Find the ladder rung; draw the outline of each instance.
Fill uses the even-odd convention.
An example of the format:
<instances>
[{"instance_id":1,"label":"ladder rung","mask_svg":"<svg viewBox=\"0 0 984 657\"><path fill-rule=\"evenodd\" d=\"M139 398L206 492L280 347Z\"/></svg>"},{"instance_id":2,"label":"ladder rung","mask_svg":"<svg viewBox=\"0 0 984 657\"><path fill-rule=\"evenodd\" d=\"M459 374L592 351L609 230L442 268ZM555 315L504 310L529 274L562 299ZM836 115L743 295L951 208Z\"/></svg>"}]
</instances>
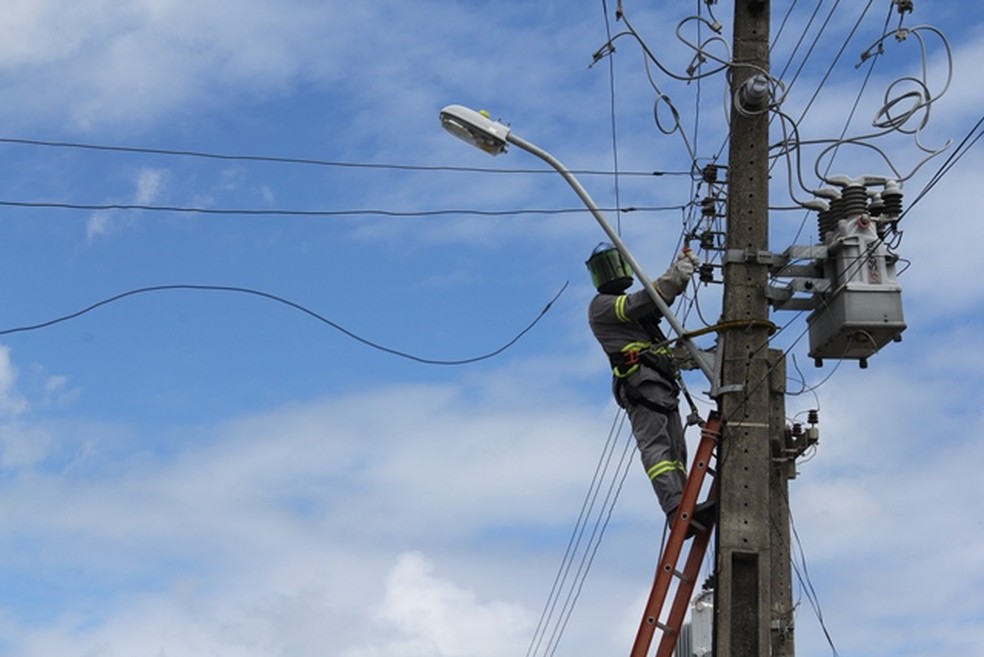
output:
<instances>
[{"instance_id":1,"label":"ladder rung","mask_svg":"<svg viewBox=\"0 0 984 657\"><path fill-rule=\"evenodd\" d=\"M677 633L677 629L674 628L666 624L662 623L656 623L656 627L663 633L672 635Z\"/></svg>"}]
</instances>

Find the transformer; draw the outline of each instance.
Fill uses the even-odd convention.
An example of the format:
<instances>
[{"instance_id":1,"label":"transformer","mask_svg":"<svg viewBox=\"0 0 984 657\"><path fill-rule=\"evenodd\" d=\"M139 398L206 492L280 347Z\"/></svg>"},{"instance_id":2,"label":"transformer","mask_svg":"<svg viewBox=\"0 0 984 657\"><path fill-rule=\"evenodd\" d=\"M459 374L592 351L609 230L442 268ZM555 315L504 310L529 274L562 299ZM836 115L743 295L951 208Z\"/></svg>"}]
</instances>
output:
<instances>
[{"instance_id":1,"label":"transformer","mask_svg":"<svg viewBox=\"0 0 984 657\"><path fill-rule=\"evenodd\" d=\"M777 262L774 272L775 277L793 279L783 285L773 285L768 293L777 309L813 310L807 319L809 334L809 354L819 367L825 359L854 359L865 367L869 358L889 342L899 341L905 328L900 285L896 278L896 257L885 244L886 232L895 228L901 209L901 190L893 181L883 182L885 189L868 203L867 180L845 181L841 190L825 190L830 201L817 203L821 244L809 247L790 247ZM811 259L808 265L791 265L790 262ZM792 296L797 292L808 292L809 298Z\"/></svg>"},{"instance_id":2,"label":"transformer","mask_svg":"<svg viewBox=\"0 0 984 657\"><path fill-rule=\"evenodd\" d=\"M699 595L695 597L691 604L691 619L682 626L680 636L674 651L674 657L709 657L713 651L713 631L714 609L713 605L714 593L713 589L705 587Z\"/></svg>"}]
</instances>

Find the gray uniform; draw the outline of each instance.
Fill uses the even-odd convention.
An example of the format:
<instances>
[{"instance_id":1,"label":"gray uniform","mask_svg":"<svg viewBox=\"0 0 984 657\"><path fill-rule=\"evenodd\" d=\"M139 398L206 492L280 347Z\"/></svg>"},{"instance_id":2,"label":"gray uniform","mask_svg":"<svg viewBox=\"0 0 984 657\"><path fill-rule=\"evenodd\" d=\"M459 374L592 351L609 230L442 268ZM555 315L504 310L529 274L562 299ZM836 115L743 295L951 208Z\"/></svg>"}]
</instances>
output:
<instances>
[{"instance_id":1,"label":"gray uniform","mask_svg":"<svg viewBox=\"0 0 984 657\"><path fill-rule=\"evenodd\" d=\"M666 348L657 344L663 337L657 326L661 316L646 292L642 290L623 294L597 294L589 305L589 324L595 336L613 364L613 392L617 402L627 411L644 466L664 511L669 515L678 507L686 480L686 445L678 407L679 386L676 382L676 371Z\"/></svg>"}]
</instances>

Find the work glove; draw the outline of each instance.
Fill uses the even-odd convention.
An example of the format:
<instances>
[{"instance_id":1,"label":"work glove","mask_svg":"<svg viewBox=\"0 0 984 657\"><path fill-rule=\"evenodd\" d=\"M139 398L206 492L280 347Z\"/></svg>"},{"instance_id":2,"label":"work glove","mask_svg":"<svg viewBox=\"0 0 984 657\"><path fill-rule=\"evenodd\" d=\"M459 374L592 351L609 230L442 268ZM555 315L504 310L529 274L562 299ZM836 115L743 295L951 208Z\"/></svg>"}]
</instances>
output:
<instances>
[{"instance_id":1,"label":"work glove","mask_svg":"<svg viewBox=\"0 0 984 657\"><path fill-rule=\"evenodd\" d=\"M693 251L688 248L682 251L666 272L657 279L656 286L663 297L670 301L680 294L685 291L700 260Z\"/></svg>"}]
</instances>

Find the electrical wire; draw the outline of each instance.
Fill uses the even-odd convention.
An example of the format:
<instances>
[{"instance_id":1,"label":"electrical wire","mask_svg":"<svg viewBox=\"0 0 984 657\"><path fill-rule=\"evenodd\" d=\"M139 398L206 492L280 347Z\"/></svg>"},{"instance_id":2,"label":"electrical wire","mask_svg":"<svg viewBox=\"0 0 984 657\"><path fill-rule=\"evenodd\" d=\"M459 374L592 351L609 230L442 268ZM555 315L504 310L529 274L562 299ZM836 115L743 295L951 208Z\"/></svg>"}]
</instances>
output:
<instances>
[{"instance_id":1,"label":"electrical wire","mask_svg":"<svg viewBox=\"0 0 984 657\"><path fill-rule=\"evenodd\" d=\"M566 586L566 582L574 556L578 552L587 522L597 499L597 492L600 488L601 482L610 466L617 440L625 421L625 413L617 412L612 421L608 435L598 460L588 489L585 496L563 558L557 572L549 595L526 653L526 657L530 657L538 652L547 626L551 621L560 593Z\"/></svg>"},{"instance_id":2,"label":"electrical wire","mask_svg":"<svg viewBox=\"0 0 984 657\"><path fill-rule=\"evenodd\" d=\"M595 519L591 534L586 540L584 548L580 551L588 523L601 491L605 487L604 480L609 470L614 452L616 432L620 434L626 416L619 410L611 429L563 559L527 651L526 657L537 655L542 647L544 657L555 654L569 622L598 549L628 470L632 441L626 441L621 458L607 486L607 493ZM608 17L608 1L602 0L602 4L607 40L606 46L595 54L594 63L607 54L609 61L610 118L613 158L616 206L621 207L620 196L616 110L617 103L614 66L614 42ZM580 549L579 565L572 577L570 572ZM616 230L621 233L621 212L616 216ZM622 18L622 5L619 1L615 16ZM676 119L674 130L680 130L679 117L673 108ZM644 61L648 72L648 60ZM564 601L557 610L562 597Z\"/></svg>"},{"instance_id":3,"label":"electrical wire","mask_svg":"<svg viewBox=\"0 0 984 657\"><path fill-rule=\"evenodd\" d=\"M595 517L591 534L580 560L573 584L569 589L554 632L545 655L554 656L571 617L606 531L619 496L631 465L630 457L634 450L634 442L629 434L620 458L606 489L606 495Z\"/></svg>"},{"instance_id":4,"label":"electrical wire","mask_svg":"<svg viewBox=\"0 0 984 657\"><path fill-rule=\"evenodd\" d=\"M787 90L792 88L798 80L815 49L821 42L834 14L837 10L840 4L841 0L835 0L817 34L812 41L804 57L792 78L787 85ZM826 80L824 77L814 95L814 98L819 92ZM869 0L868 5L864 10L865 14L873 0ZM785 79L785 71L778 77ZM830 68L831 70L839 57L835 59ZM819 5L823 5L823 0L816 7L819 11ZM846 43L842 46L841 53L846 46Z\"/></svg>"},{"instance_id":5,"label":"electrical wire","mask_svg":"<svg viewBox=\"0 0 984 657\"><path fill-rule=\"evenodd\" d=\"M796 7L798 0L793 0L789 5L780 23L778 30L771 37L772 42L770 45L770 54L774 50L782 35L792 14ZM808 27L801 32L804 36L808 29ZM781 74L779 77L783 77Z\"/></svg>"},{"instance_id":6,"label":"electrical wire","mask_svg":"<svg viewBox=\"0 0 984 657\"><path fill-rule=\"evenodd\" d=\"M309 316L331 327L358 342L373 349L425 365L458 366L484 361L499 355L515 344L535 326L551 308L570 283L566 281L559 292L550 300L533 321L507 342L494 350L478 356L459 359L434 359L417 356L409 353L385 346L361 336L307 307L278 295L246 287L219 285L181 284L171 284L147 286L129 290L112 296L92 304L80 310L48 320L33 324L0 329L0 336L37 331L76 319L97 309L133 296L166 291L203 291L245 294L282 304Z\"/></svg>"},{"instance_id":7,"label":"electrical wire","mask_svg":"<svg viewBox=\"0 0 984 657\"><path fill-rule=\"evenodd\" d=\"M359 162L293 157L244 154L232 154L193 150L114 145L9 137L0 137L0 143L40 147L134 154L145 154L217 160L302 165L333 168L396 170L403 171L480 173L499 174L541 174L556 175L556 170L549 168L506 168ZM618 175L643 177L669 175L690 175L686 172L656 171L649 172L637 171L621 171ZM578 169L570 172L584 176L611 176L615 172L592 169Z\"/></svg>"},{"instance_id":8,"label":"electrical wire","mask_svg":"<svg viewBox=\"0 0 984 657\"><path fill-rule=\"evenodd\" d=\"M610 114L610 127L614 176L613 175L615 204L616 208L621 207L620 196L619 157L617 133L616 100L616 89L614 57L610 55L608 59ZM609 44L612 40L611 28L609 20L607 0L602 0L602 7L606 33ZM621 234L621 212L616 212L616 230Z\"/></svg>"},{"instance_id":9,"label":"electrical wire","mask_svg":"<svg viewBox=\"0 0 984 657\"><path fill-rule=\"evenodd\" d=\"M810 578L804 549L794 523L792 511L790 507L789 518L790 530L795 540L800 557L801 572L794 559L791 563L801 586L812 608L827 642L831 649L833 657L838 657L839 654L837 650L825 621L818 595Z\"/></svg>"},{"instance_id":10,"label":"electrical wire","mask_svg":"<svg viewBox=\"0 0 984 657\"><path fill-rule=\"evenodd\" d=\"M799 38L789 55L778 77L784 79L798 52L801 46L806 42L811 28L818 15L823 4L824 0L818 0L817 4L805 26L800 31ZM778 44L779 39L792 12L793 7L790 7L782 22L782 27L773 38L770 47L770 52L775 49ZM819 40L819 33L815 40Z\"/></svg>"},{"instance_id":11,"label":"electrical wire","mask_svg":"<svg viewBox=\"0 0 984 657\"><path fill-rule=\"evenodd\" d=\"M619 409L614 417L582 505L565 553L556 575L549 595L526 653L526 657L553 655L557 649L581 592L631 464L630 457L634 450L631 432L624 441L617 464L614 459L619 441L622 437L627 415ZM603 489L606 493L604 500L598 503ZM588 525L592 525L590 536L586 539ZM579 564L574 574L571 573L575 562Z\"/></svg>"},{"instance_id":12,"label":"electrical wire","mask_svg":"<svg viewBox=\"0 0 984 657\"><path fill-rule=\"evenodd\" d=\"M819 95L823 88L829 80L837 64L840 60L864 19L873 4L874 0L868 0L868 1L854 25L830 64L803 110L798 121L802 122ZM838 2L832 9L821 30L821 34L826 27L830 19L837 7ZM796 72L798 76L802 68ZM788 84L790 88L793 83Z\"/></svg>"},{"instance_id":13,"label":"electrical wire","mask_svg":"<svg viewBox=\"0 0 984 657\"><path fill-rule=\"evenodd\" d=\"M463 208L411 211L403 211L379 209L350 209L328 210L321 209L307 210L279 208L218 208L128 203L106 203L96 204L43 201L18 201L0 199L0 206L30 209L52 209L95 212L124 211L140 211L185 214L257 216L333 217L356 216L425 217L454 215L477 216L548 215L581 214L590 213L586 207L563 208L523 208L503 210L484 210ZM623 208L602 208L606 212L658 212L678 210L685 206L674 205L670 206L635 206Z\"/></svg>"},{"instance_id":14,"label":"electrical wire","mask_svg":"<svg viewBox=\"0 0 984 657\"><path fill-rule=\"evenodd\" d=\"M845 121L839 137L842 141L844 139L856 114L874 71L876 62L881 58L877 57L872 58L852 107ZM793 243L797 242L805 226L810 213L805 213L803 218L797 231L793 238ZM825 176L829 174L839 150L834 148L827 168L824 172ZM885 26L882 31L884 32L891 17L891 7L889 7L885 22Z\"/></svg>"},{"instance_id":15,"label":"electrical wire","mask_svg":"<svg viewBox=\"0 0 984 657\"><path fill-rule=\"evenodd\" d=\"M948 158L933 175L930 180L902 213L899 218L900 220L939 183L939 182L980 139L984 134L984 130L974 133L979 130L984 123L984 114L982 116L961 141Z\"/></svg>"}]
</instances>

